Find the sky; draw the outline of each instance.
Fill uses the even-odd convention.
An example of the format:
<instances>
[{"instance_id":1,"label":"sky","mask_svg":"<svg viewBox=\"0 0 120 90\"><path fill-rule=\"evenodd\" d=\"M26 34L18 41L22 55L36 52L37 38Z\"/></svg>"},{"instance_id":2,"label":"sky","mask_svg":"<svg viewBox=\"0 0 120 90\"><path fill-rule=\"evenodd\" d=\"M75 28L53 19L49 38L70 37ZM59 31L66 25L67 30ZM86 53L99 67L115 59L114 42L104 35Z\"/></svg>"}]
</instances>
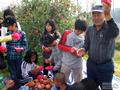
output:
<instances>
[{"instance_id":1,"label":"sky","mask_svg":"<svg viewBox=\"0 0 120 90\"><path fill-rule=\"evenodd\" d=\"M74 3L77 3L77 2L78 1L78 4L80 4L81 5L83 10L91 9L90 8L91 3L96 2L96 4L100 4L101 0L75 0L70 0ZM23 0L0 0L0 10L3 10L12 4L18 4ZM120 0L112 0L112 4L114 3L115 4L111 6L114 6L114 8L120 8L120 4L119 6L120 2Z\"/></svg>"}]
</instances>

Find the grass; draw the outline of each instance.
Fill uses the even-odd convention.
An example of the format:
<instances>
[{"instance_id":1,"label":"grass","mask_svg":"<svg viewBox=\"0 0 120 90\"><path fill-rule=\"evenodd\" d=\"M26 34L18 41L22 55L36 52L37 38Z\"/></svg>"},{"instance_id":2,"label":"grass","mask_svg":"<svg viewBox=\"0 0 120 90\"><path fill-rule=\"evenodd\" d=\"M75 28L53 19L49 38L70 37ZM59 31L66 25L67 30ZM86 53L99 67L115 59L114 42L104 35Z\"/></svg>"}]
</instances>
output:
<instances>
[{"instance_id":1,"label":"grass","mask_svg":"<svg viewBox=\"0 0 120 90\"><path fill-rule=\"evenodd\" d=\"M114 61L115 67L115 75L119 77L120 77L120 51L116 50L115 51Z\"/></svg>"},{"instance_id":2,"label":"grass","mask_svg":"<svg viewBox=\"0 0 120 90\"><path fill-rule=\"evenodd\" d=\"M120 51L119 50L115 50L114 60L115 72L114 74L119 77L120 77ZM88 56L86 55L82 58L85 60L87 60Z\"/></svg>"}]
</instances>

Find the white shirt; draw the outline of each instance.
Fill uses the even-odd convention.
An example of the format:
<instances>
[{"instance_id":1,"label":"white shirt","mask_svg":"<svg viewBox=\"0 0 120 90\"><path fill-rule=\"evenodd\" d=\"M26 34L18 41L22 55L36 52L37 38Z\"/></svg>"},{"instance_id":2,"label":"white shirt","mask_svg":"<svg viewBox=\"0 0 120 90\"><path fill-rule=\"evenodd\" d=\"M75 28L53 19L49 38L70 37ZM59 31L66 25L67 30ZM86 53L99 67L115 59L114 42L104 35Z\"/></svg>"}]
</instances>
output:
<instances>
[{"instance_id":1,"label":"white shirt","mask_svg":"<svg viewBox=\"0 0 120 90\"><path fill-rule=\"evenodd\" d=\"M31 64L24 61L23 61L21 65L22 77L24 78L29 77L28 73L32 70L34 69L35 64L33 63Z\"/></svg>"}]
</instances>

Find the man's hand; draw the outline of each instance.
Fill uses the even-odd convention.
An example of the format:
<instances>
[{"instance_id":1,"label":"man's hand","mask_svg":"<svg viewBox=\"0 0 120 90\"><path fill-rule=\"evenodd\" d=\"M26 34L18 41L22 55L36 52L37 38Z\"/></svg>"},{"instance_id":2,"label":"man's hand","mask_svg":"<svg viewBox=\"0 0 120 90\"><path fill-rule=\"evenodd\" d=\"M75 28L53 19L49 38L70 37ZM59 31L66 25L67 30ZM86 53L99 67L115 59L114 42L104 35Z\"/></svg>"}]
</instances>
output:
<instances>
[{"instance_id":1,"label":"man's hand","mask_svg":"<svg viewBox=\"0 0 120 90\"><path fill-rule=\"evenodd\" d=\"M111 14L111 1L110 0L106 0L106 3L105 1L103 2L102 3L104 8L104 12L105 18L108 22L112 17Z\"/></svg>"},{"instance_id":2,"label":"man's hand","mask_svg":"<svg viewBox=\"0 0 120 90\"><path fill-rule=\"evenodd\" d=\"M82 48L78 50L77 53L78 56L82 57L86 54L85 49Z\"/></svg>"}]
</instances>

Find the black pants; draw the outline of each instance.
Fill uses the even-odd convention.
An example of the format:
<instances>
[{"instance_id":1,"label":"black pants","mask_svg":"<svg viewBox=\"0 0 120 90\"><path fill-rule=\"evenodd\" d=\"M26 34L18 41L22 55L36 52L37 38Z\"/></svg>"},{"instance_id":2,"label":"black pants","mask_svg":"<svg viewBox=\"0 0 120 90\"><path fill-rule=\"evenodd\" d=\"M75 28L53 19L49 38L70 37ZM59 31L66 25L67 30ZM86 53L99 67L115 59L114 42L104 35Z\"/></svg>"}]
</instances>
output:
<instances>
[{"instance_id":1,"label":"black pants","mask_svg":"<svg viewBox=\"0 0 120 90\"><path fill-rule=\"evenodd\" d=\"M103 90L112 90L112 81L114 70L114 66L112 61L104 64L97 64L90 59L88 59L87 64L87 77L92 79L96 81L97 85L100 85L102 89Z\"/></svg>"}]
</instances>

